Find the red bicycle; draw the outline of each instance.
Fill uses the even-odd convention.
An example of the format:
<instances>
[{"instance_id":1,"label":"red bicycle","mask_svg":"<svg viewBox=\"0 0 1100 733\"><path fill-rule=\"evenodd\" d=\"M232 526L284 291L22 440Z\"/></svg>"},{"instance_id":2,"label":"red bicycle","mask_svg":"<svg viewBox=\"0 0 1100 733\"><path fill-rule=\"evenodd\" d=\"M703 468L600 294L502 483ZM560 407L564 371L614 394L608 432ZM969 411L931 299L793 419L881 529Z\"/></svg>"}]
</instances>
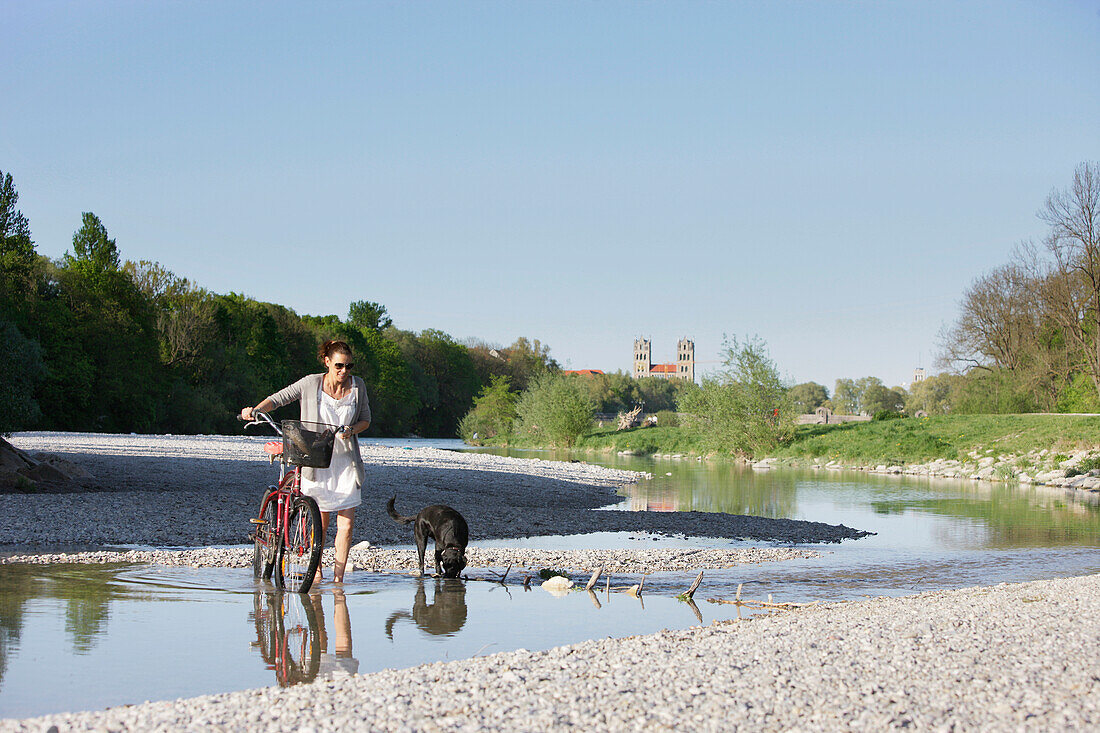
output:
<instances>
[{"instance_id":1,"label":"red bicycle","mask_svg":"<svg viewBox=\"0 0 1100 733\"><path fill-rule=\"evenodd\" d=\"M257 517L250 520L256 527L249 537L254 547L252 563L255 578L274 579L276 587L291 592L306 593L312 585L322 554L323 538L320 512L314 499L301 493L301 467L326 468L330 465L335 435L338 429L332 426L285 419L278 426L265 412L253 411L253 420L244 427L267 422L283 439L266 443L263 448L273 462L279 458L280 472L278 484L269 486L262 499Z\"/></svg>"}]
</instances>

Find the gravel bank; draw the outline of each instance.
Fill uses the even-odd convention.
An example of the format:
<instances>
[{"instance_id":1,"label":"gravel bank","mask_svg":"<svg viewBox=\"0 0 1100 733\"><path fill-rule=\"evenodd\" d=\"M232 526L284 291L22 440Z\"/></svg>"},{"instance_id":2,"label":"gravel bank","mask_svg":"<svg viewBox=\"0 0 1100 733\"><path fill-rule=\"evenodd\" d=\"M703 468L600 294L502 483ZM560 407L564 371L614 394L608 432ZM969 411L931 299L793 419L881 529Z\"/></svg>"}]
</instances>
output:
<instances>
[{"instance_id":1,"label":"gravel bank","mask_svg":"<svg viewBox=\"0 0 1100 733\"><path fill-rule=\"evenodd\" d=\"M631 730L657 728L704 730L870 730L900 728L944 730L1080 730L1100 727L1100 575L820 606L742 622L615 640L598 640L537 653L521 651L368 675L333 678L307 686L263 689L19 721L0 721L1 731L84 730L262 729L275 731L360 729L393 731L558 730Z\"/></svg>"},{"instance_id":2,"label":"gravel bank","mask_svg":"<svg viewBox=\"0 0 1100 733\"><path fill-rule=\"evenodd\" d=\"M97 490L66 494L0 494L0 546L8 549L56 547L85 548L124 544L197 547L241 544L250 528L245 519L257 511L263 488L274 480L275 472L260 449L265 439L217 436L149 436L70 433L18 433L11 441L18 449L55 453L92 473ZM368 540L374 545L410 544L411 529L395 524L384 512L385 501L396 493L398 510L408 514L426 505L441 503L454 507L467 517L473 540L613 531L647 532L796 543L836 542L865 535L858 530L823 523L710 513L594 512L590 510L617 503L616 488L645 478L643 474L578 463L566 463L427 449L402 449L363 445L368 480L363 503L356 515L355 540Z\"/></svg>"},{"instance_id":3,"label":"gravel bank","mask_svg":"<svg viewBox=\"0 0 1100 733\"><path fill-rule=\"evenodd\" d=\"M730 568L740 565L820 556L817 551L791 548L602 550L540 550L470 547L467 553L467 575L472 569L513 567L514 571L550 568L576 573L589 573L600 567L606 572L645 573ZM172 566L245 568L251 564L251 550L246 548L199 548L191 550L146 550L19 554L0 558L0 564L13 563L41 564L72 563L102 564L111 563L136 563ZM380 548L352 549L349 558L357 571L413 571L420 567L415 550L389 550ZM333 560L332 548L326 550L324 561L327 567ZM430 556L427 562L427 571L431 573Z\"/></svg>"}]
</instances>

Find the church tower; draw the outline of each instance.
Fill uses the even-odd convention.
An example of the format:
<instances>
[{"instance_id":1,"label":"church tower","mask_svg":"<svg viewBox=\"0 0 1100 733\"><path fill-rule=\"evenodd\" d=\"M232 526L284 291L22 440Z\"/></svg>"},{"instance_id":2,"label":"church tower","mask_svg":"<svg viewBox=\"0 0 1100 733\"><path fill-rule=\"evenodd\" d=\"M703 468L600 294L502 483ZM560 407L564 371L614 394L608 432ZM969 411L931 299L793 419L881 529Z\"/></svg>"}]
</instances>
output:
<instances>
[{"instance_id":1,"label":"church tower","mask_svg":"<svg viewBox=\"0 0 1100 733\"><path fill-rule=\"evenodd\" d=\"M678 347L677 366L678 376L686 381L694 382L695 377L694 370L694 342L686 338L681 338L678 342Z\"/></svg>"},{"instance_id":2,"label":"church tower","mask_svg":"<svg viewBox=\"0 0 1100 733\"><path fill-rule=\"evenodd\" d=\"M651 365L651 345L649 339L636 339L634 342L634 370L633 374L635 378L649 376Z\"/></svg>"}]
</instances>

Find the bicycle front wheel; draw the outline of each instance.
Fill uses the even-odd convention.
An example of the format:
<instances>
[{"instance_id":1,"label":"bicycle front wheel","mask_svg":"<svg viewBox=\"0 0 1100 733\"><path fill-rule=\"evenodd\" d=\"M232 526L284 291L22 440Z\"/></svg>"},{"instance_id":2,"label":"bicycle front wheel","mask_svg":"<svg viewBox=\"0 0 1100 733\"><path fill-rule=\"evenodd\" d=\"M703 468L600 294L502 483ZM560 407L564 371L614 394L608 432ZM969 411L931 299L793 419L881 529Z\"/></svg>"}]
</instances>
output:
<instances>
[{"instance_id":1,"label":"bicycle front wheel","mask_svg":"<svg viewBox=\"0 0 1100 733\"><path fill-rule=\"evenodd\" d=\"M287 591L302 593L308 592L320 562L323 545L323 538L320 512L315 501L307 496L300 496L294 500L289 514L285 540L280 545L277 552L275 578L276 586Z\"/></svg>"}]
</instances>

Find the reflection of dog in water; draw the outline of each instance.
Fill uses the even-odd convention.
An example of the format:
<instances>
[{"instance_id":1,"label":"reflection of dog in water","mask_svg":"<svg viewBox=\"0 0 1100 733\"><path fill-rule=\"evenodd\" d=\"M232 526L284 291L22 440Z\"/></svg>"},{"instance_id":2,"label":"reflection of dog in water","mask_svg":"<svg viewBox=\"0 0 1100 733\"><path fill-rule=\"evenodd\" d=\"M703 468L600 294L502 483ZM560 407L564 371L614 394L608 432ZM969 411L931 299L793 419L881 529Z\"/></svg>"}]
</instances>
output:
<instances>
[{"instance_id":1,"label":"reflection of dog in water","mask_svg":"<svg viewBox=\"0 0 1100 733\"><path fill-rule=\"evenodd\" d=\"M465 551L468 543L468 526L461 514L452 508L444 505L435 505L424 508L416 516L402 516L396 512L394 504L396 495L387 502L386 508L389 515L400 524L414 523L414 536L418 551L420 575L424 574L426 545L429 539L435 539L434 565L436 574L451 578L456 578L466 565Z\"/></svg>"},{"instance_id":2,"label":"reflection of dog in water","mask_svg":"<svg viewBox=\"0 0 1100 733\"><path fill-rule=\"evenodd\" d=\"M419 578L411 614L407 611L396 611L389 616L385 623L385 633L392 642L393 636L393 628L399 619L410 619L424 632L434 635L448 635L456 633L463 627L467 618L467 608L465 600L465 583L456 579L434 579L433 602L429 605L426 598L425 581Z\"/></svg>"}]
</instances>

